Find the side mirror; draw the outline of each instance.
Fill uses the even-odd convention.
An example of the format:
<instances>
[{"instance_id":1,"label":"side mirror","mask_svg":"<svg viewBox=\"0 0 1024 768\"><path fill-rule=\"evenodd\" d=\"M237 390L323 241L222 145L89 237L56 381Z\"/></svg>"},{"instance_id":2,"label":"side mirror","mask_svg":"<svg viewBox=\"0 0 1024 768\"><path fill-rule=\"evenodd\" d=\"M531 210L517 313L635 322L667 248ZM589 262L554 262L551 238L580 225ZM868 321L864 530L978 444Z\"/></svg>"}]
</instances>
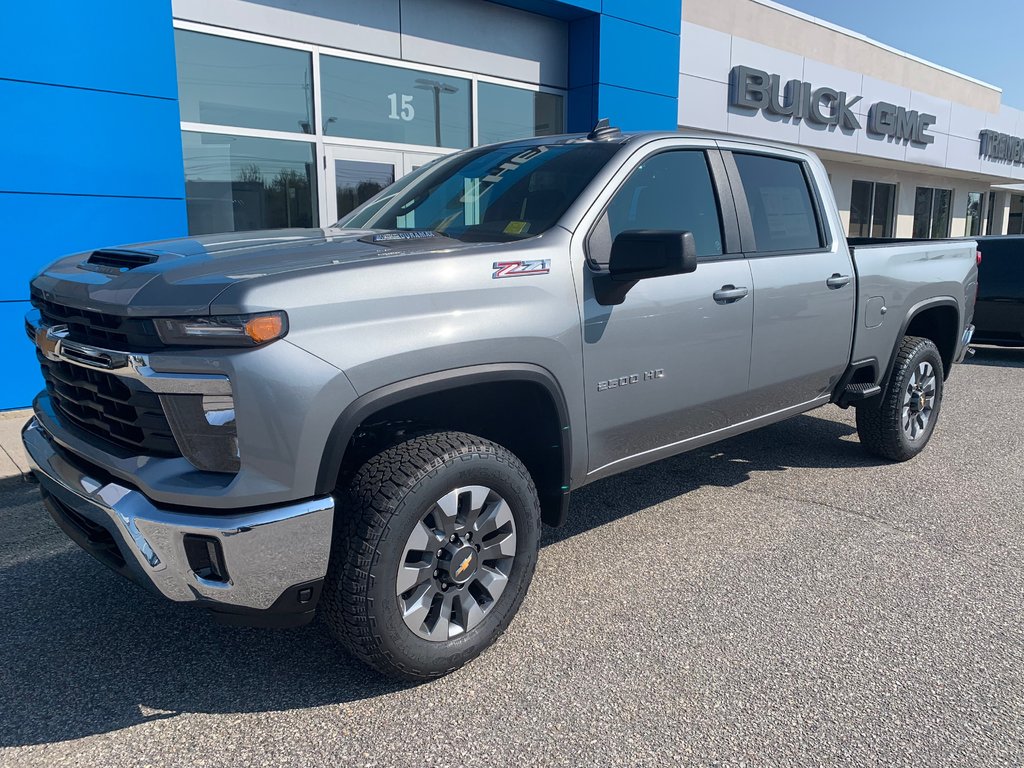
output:
<instances>
[{"instance_id":1,"label":"side mirror","mask_svg":"<svg viewBox=\"0 0 1024 768\"><path fill-rule=\"evenodd\" d=\"M620 233L613 242L607 272L595 276L594 284L597 301L603 305L620 305L628 292L639 280L693 272L697 267L696 247L692 232L686 231L649 230L631 230Z\"/></svg>"}]
</instances>

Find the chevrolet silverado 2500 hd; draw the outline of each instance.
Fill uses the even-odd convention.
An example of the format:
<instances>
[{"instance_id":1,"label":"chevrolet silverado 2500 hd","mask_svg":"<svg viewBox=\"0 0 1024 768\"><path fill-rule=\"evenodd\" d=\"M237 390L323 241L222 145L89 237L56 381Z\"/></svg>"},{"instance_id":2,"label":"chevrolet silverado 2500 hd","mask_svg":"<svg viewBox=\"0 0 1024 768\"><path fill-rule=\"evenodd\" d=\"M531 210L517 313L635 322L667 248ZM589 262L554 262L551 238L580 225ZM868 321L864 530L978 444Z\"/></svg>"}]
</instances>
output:
<instances>
[{"instance_id":1,"label":"chevrolet silverado 2500 hd","mask_svg":"<svg viewBox=\"0 0 1024 768\"><path fill-rule=\"evenodd\" d=\"M406 176L329 228L210 235L95 251L60 259L33 278L27 327L46 381L23 436L49 512L71 538L111 568L168 598L212 609L222 620L267 625L300 625L320 610L333 633L352 654L389 674L414 680L436 677L467 663L497 638L520 606L534 571L541 523L562 524L571 491L593 481L832 403L855 407L861 443L874 454L900 462L922 451L937 425L946 377L968 348L976 286L976 247L972 241L922 241L849 248L823 165L809 152L721 138L663 133L627 134L602 126L590 134L539 138L476 148L443 157Z\"/></svg>"}]
</instances>

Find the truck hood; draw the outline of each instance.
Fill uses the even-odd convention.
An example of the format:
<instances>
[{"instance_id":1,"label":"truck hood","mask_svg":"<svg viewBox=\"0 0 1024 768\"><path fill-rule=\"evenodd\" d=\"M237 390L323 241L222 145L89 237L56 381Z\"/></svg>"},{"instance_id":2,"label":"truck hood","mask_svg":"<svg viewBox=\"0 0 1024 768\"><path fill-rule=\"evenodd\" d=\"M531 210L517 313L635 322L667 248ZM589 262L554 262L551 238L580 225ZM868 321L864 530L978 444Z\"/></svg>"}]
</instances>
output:
<instances>
[{"instance_id":1,"label":"truck hood","mask_svg":"<svg viewBox=\"0 0 1024 768\"><path fill-rule=\"evenodd\" d=\"M497 244L465 243L430 232L335 229L331 228L256 231L208 235L138 244L77 254L60 259L41 271L32 281L33 293L63 304L121 315L174 315L206 313L216 297L233 284L299 271L336 268L373 259L415 258L431 253L492 246Z\"/></svg>"}]
</instances>

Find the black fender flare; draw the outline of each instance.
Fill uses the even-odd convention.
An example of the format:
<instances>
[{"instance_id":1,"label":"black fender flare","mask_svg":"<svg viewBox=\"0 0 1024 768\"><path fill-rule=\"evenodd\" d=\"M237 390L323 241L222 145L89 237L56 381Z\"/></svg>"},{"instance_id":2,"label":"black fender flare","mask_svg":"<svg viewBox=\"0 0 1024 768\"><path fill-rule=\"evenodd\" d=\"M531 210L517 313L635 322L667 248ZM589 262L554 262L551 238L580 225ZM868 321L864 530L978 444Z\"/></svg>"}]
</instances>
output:
<instances>
[{"instance_id":1,"label":"black fender flare","mask_svg":"<svg viewBox=\"0 0 1024 768\"><path fill-rule=\"evenodd\" d=\"M951 306L957 313L957 328L960 329L962 325L960 306L954 297L948 296L941 296L923 300L915 304L908 310L901 326L883 376L879 383L885 386L889 380L900 348L901 342L913 320L924 311L941 306ZM948 378L948 370L943 372ZM956 350L954 346L954 358Z\"/></svg>"},{"instance_id":2,"label":"black fender flare","mask_svg":"<svg viewBox=\"0 0 1024 768\"><path fill-rule=\"evenodd\" d=\"M571 479L572 435L565 395L557 379L548 369L530 363L494 363L455 368L421 375L389 384L369 391L359 396L346 407L338 417L331 430L321 460L316 483L316 494L326 494L332 492L337 481L348 445L357 428L375 412L419 396L479 384L514 381L529 382L541 385L548 393L555 407L562 436L562 500L555 524L563 523L567 512Z\"/></svg>"}]
</instances>

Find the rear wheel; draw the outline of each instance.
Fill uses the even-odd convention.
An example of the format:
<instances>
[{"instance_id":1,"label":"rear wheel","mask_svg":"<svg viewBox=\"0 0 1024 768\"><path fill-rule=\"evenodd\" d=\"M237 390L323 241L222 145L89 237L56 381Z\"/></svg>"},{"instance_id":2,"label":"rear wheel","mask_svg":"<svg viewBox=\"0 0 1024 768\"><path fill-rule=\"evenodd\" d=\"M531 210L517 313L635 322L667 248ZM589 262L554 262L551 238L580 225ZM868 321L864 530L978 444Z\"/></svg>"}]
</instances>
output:
<instances>
[{"instance_id":1,"label":"rear wheel","mask_svg":"<svg viewBox=\"0 0 1024 768\"><path fill-rule=\"evenodd\" d=\"M901 344L888 385L878 397L858 405L856 412L856 423L861 442L870 453L895 461L905 461L917 455L927 444L935 428L941 406L943 389L943 367L941 357L933 342L926 338L906 336Z\"/></svg>"},{"instance_id":2,"label":"rear wheel","mask_svg":"<svg viewBox=\"0 0 1024 768\"><path fill-rule=\"evenodd\" d=\"M439 677L467 663L494 642L518 610L535 568L540 524L540 508L533 482L523 464L504 447L468 434L448 432L420 436L393 447L370 459L354 476L340 510L324 599L328 623L333 633L353 655L389 675L414 681Z\"/></svg>"}]
</instances>

